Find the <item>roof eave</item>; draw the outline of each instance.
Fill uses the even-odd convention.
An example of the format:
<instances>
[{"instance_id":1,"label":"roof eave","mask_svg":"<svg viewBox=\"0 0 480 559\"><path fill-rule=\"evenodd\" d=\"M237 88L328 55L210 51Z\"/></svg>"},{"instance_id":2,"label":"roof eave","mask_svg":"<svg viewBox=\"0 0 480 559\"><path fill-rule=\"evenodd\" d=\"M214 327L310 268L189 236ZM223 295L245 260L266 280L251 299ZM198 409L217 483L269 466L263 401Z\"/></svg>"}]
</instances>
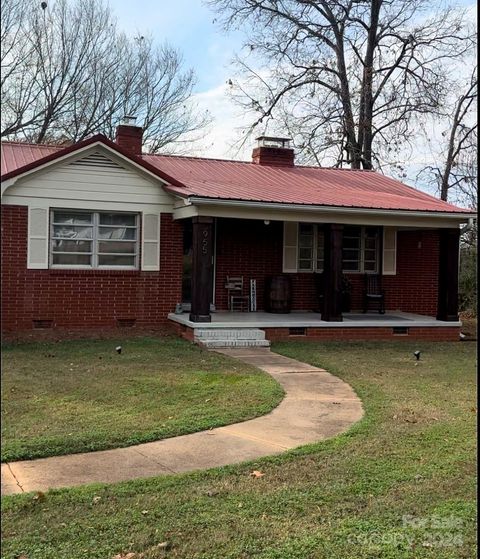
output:
<instances>
[{"instance_id":1,"label":"roof eave","mask_svg":"<svg viewBox=\"0 0 480 559\"><path fill-rule=\"evenodd\" d=\"M350 213L370 215L392 215L418 217L434 217L445 218L464 222L472 218L477 218L477 213L466 210L461 212L453 212L434 210L387 209L344 206L338 206L318 205L255 201L212 198L188 195L182 196L189 204L198 205L214 205L239 207L248 208L259 208L257 207L285 210L312 212ZM175 194L180 195L176 191Z\"/></svg>"}]
</instances>

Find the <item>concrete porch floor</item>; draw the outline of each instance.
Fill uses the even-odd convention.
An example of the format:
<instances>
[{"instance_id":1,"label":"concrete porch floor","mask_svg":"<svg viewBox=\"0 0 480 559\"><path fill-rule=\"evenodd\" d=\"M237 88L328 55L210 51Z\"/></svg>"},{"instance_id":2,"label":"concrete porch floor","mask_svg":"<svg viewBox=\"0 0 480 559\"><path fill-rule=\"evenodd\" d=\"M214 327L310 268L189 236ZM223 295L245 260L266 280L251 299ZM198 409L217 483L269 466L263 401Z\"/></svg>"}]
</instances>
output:
<instances>
[{"instance_id":1,"label":"concrete porch floor","mask_svg":"<svg viewBox=\"0 0 480 559\"><path fill-rule=\"evenodd\" d=\"M299 327L332 328L339 327L343 328L370 327L460 327L462 322L450 322L440 321L433 317L398 311L388 311L382 316L378 312L360 313L344 313L342 322L330 322L322 321L320 314L312 312L292 312L288 314L277 314L260 311L256 312L215 312L211 314L211 323L197 323L189 320L189 313L178 314L170 313L168 319L191 328L284 328Z\"/></svg>"}]
</instances>

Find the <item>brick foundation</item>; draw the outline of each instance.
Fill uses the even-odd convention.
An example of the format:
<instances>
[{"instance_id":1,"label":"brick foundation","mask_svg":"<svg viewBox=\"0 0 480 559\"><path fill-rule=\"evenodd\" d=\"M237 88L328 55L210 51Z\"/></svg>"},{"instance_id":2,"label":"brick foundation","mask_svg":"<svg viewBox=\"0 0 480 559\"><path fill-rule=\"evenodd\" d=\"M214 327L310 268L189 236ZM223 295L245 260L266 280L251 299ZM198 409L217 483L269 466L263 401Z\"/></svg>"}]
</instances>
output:
<instances>
[{"instance_id":1,"label":"brick foundation","mask_svg":"<svg viewBox=\"0 0 480 559\"><path fill-rule=\"evenodd\" d=\"M303 340L308 341L356 341L381 340L410 341L414 340L435 341L459 341L460 327L409 327L409 334L394 334L392 328L386 327L364 327L346 328L340 327L332 328L324 327L320 328L312 327L307 327L305 330L305 335L298 335L290 336L288 328L262 328L266 334L266 338L271 341Z\"/></svg>"}]
</instances>

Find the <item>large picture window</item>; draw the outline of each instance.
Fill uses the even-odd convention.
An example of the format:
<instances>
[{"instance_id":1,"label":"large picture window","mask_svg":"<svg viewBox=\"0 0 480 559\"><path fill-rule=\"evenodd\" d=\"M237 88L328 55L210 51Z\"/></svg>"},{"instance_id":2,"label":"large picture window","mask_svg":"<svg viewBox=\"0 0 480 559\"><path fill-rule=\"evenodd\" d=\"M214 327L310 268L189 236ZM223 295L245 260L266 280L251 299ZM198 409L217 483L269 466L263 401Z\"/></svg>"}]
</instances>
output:
<instances>
[{"instance_id":1,"label":"large picture window","mask_svg":"<svg viewBox=\"0 0 480 559\"><path fill-rule=\"evenodd\" d=\"M134 269L138 267L138 218L136 214L123 213L52 210L51 222L50 267L81 268L113 268Z\"/></svg>"}]
</instances>

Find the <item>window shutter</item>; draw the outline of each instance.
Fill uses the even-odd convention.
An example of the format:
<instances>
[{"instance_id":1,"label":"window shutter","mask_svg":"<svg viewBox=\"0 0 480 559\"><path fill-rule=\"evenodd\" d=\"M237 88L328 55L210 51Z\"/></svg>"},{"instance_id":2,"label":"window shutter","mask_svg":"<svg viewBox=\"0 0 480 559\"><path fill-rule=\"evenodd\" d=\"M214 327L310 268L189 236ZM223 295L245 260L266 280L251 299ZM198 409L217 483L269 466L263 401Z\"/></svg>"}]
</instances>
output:
<instances>
[{"instance_id":1,"label":"window shutter","mask_svg":"<svg viewBox=\"0 0 480 559\"><path fill-rule=\"evenodd\" d=\"M383 275L396 275L396 244L397 230L392 227L384 227L383 232Z\"/></svg>"},{"instance_id":2,"label":"window shutter","mask_svg":"<svg viewBox=\"0 0 480 559\"><path fill-rule=\"evenodd\" d=\"M28 224L28 239L27 262L27 268L32 269L47 269L49 260L49 212L48 208L41 208L29 207Z\"/></svg>"},{"instance_id":3,"label":"window shutter","mask_svg":"<svg viewBox=\"0 0 480 559\"><path fill-rule=\"evenodd\" d=\"M145 271L158 271L160 268L159 262L160 254L160 218L159 214L154 214L142 213L142 262L141 269Z\"/></svg>"},{"instance_id":4,"label":"window shutter","mask_svg":"<svg viewBox=\"0 0 480 559\"><path fill-rule=\"evenodd\" d=\"M293 273L297 272L298 252L298 223L294 222L284 222L283 251L283 272L288 273Z\"/></svg>"}]
</instances>

